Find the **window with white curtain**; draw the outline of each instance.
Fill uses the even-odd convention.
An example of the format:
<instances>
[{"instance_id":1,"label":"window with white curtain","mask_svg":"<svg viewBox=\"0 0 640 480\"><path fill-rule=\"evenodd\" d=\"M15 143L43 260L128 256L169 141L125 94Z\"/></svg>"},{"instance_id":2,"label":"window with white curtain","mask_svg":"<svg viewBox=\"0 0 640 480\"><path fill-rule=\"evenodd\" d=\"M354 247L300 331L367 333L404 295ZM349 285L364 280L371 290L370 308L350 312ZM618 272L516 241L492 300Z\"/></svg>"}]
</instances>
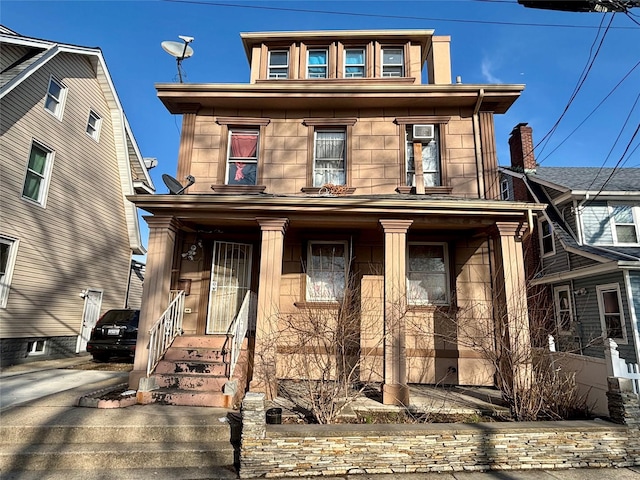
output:
<instances>
[{"instance_id":1,"label":"window with white curtain","mask_svg":"<svg viewBox=\"0 0 640 480\"><path fill-rule=\"evenodd\" d=\"M308 243L307 262L307 272L306 295L307 301L336 301L343 297L346 285L347 271L347 242L333 242L313 241Z\"/></svg>"},{"instance_id":2,"label":"window with white curtain","mask_svg":"<svg viewBox=\"0 0 640 480\"><path fill-rule=\"evenodd\" d=\"M449 275L447 246L443 243L409 243L407 253L407 296L409 305L436 305L449 304Z\"/></svg>"},{"instance_id":3,"label":"window with white curtain","mask_svg":"<svg viewBox=\"0 0 640 480\"><path fill-rule=\"evenodd\" d=\"M406 128L406 158L407 186L416 186L415 173L414 142L421 142L422 160L422 165L425 187L430 187L441 186L441 170L440 165L441 161L439 143L439 130L438 125L434 125L434 138L430 140L413 139L413 126L409 124Z\"/></svg>"},{"instance_id":4,"label":"window with white curtain","mask_svg":"<svg viewBox=\"0 0 640 480\"><path fill-rule=\"evenodd\" d=\"M346 133L345 129L333 129L329 130L315 130L314 153L314 171L313 176L314 182L313 187L320 187L326 184L344 185L346 181L345 169Z\"/></svg>"},{"instance_id":5,"label":"window with white curtain","mask_svg":"<svg viewBox=\"0 0 640 480\"><path fill-rule=\"evenodd\" d=\"M619 285L616 283L615 284L599 285L596 288L603 336L614 340L619 343L623 344L627 344L627 338L624 315L622 308L622 304Z\"/></svg>"},{"instance_id":6,"label":"window with white curtain","mask_svg":"<svg viewBox=\"0 0 640 480\"><path fill-rule=\"evenodd\" d=\"M556 315L556 319L557 329L559 333L565 333L570 332L573 322L573 317L570 290L569 286L565 285L565 286L554 287L554 295Z\"/></svg>"}]
</instances>

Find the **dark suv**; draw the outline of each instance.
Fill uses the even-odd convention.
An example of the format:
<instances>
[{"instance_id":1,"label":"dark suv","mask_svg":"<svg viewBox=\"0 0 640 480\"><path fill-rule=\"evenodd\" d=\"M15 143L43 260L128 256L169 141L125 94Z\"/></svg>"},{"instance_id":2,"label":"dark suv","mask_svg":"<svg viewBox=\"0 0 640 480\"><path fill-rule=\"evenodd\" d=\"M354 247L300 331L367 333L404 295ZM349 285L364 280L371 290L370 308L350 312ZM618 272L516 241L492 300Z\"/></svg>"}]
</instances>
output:
<instances>
[{"instance_id":1,"label":"dark suv","mask_svg":"<svg viewBox=\"0 0 640 480\"><path fill-rule=\"evenodd\" d=\"M100 361L107 361L112 357L134 357L137 338L140 310L124 309L117 310L109 310L97 321L96 325L92 331L90 339L87 345L87 352L91 353L94 359Z\"/></svg>"}]
</instances>

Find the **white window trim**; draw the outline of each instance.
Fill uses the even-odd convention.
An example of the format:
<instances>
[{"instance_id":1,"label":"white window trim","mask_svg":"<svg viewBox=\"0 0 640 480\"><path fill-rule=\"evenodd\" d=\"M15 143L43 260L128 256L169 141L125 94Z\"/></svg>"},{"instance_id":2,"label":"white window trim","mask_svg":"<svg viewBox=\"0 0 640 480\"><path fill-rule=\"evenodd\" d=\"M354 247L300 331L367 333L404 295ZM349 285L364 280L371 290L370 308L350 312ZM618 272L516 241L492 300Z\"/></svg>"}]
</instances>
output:
<instances>
[{"instance_id":1,"label":"white window trim","mask_svg":"<svg viewBox=\"0 0 640 480\"><path fill-rule=\"evenodd\" d=\"M21 193L21 198L26 201L46 208L46 206L55 155L55 151L41 142L34 139L32 139L31 147L29 150L29 155L25 167L22 186L22 190L24 190L24 186L27 179L27 175L29 171L29 160L34 145L47 152L47 157L45 169L42 175L43 180L39 197L38 200L25 196Z\"/></svg>"},{"instance_id":2,"label":"white window trim","mask_svg":"<svg viewBox=\"0 0 640 480\"><path fill-rule=\"evenodd\" d=\"M555 240L553 230L553 226L550 221L545 218L538 218L538 233L539 231L538 237L539 243L540 253L543 258L555 255L556 252L555 247ZM542 225L546 222L549 226L551 230L550 234L552 242L551 241L552 248L550 252L544 252L544 242L543 233L544 231Z\"/></svg>"},{"instance_id":3,"label":"white window trim","mask_svg":"<svg viewBox=\"0 0 640 480\"><path fill-rule=\"evenodd\" d=\"M51 74L49 81L44 101L44 109L50 114L61 121L63 118L64 108L66 100L68 87L60 80L55 77ZM54 98L50 93L51 83L53 82L57 83L61 88L60 94L60 98L55 99L58 101L57 108L55 112L47 108L47 100L50 96Z\"/></svg>"},{"instance_id":4,"label":"white window trim","mask_svg":"<svg viewBox=\"0 0 640 480\"><path fill-rule=\"evenodd\" d=\"M229 175L230 163L232 163L231 151L232 147L232 134L242 132L251 133L255 133L257 136L256 155L255 160L246 158L244 163L256 164L256 183L253 185L257 185L258 181L258 167L259 169L258 161L260 153L260 128L256 127L248 127L246 128L228 128L228 134L227 149L225 173L224 181L225 185L229 185Z\"/></svg>"},{"instance_id":5,"label":"white window trim","mask_svg":"<svg viewBox=\"0 0 640 480\"><path fill-rule=\"evenodd\" d=\"M41 340L32 340L27 343L31 344L31 348L28 348L27 352L27 356L37 356L46 354L47 340L45 339ZM39 342L42 342L42 350L37 350L36 347L38 346Z\"/></svg>"},{"instance_id":6,"label":"white window trim","mask_svg":"<svg viewBox=\"0 0 640 480\"><path fill-rule=\"evenodd\" d=\"M314 129L313 146L313 168L312 177L314 186L318 187L322 187L322 185L315 185L316 172L317 162L318 161L317 154L317 135L319 132L336 133L342 133L344 136L343 163L343 169L344 183L341 185L347 185L348 182L347 177L347 128L322 128L320 129Z\"/></svg>"},{"instance_id":7,"label":"white window trim","mask_svg":"<svg viewBox=\"0 0 640 480\"><path fill-rule=\"evenodd\" d=\"M406 261L406 268L407 278L405 279L407 291L407 303L412 306L422 306L435 305L433 306L449 305L451 301L450 276L450 269L448 248L448 244L445 242L408 242L407 246ZM409 272L410 274L409 265L409 245L435 245L443 247L443 258L445 269L445 300L440 302L427 302L425 303L417 301L413 301L410 296L409 287Z\"/></svg>"},{"instance_id":8,"label":"white window trim","mask_svg":"<svg viewBox=\"0 0 640 480\"><path fill-rule=\"evenodd\" d=\"M99 142L100 135L102 123L102 117L91 108L88 118L87 122L87 126L85 130L87 135L91 138L97 142ZM90 120L93 116L96 120L94 126L91 126ZM93 134L89 133L89 127L93 127Z\"/></svg>"},{"instance_id":9,"label":"white window trim","mask_svg":"<svg viewBox=\"0 0 640 480\"><path fill-rule=\"evenodd\" d=\"M329 78L329 49L325 48L311 48L307 50L307 56L306 60L307 64L306 69L306 78L314 80L315 79L324 79ZM312 65L316 67L324 66L325 70L325 77L311 77L309 74L309 70L312 66L309 61L310 53L313 52L317 52L321 51L325 52L326 63L322 65Z\"/></svg>"},{"instance_id":10,"label":"white window trim","mask_svg":"<svg viewBox=\"0 0 640 480\"><path fill-rule=\"evenodd\" d=\"M6 308L10 291L13 273L14 271L18 248L19 244L19 240L10 236L0 235L0 243L2 243L9 246L9 251L4 278L0 280L0 308Z\"/></svg>"},{"instance_id":11,"label":"white window trim","mask_svg":"<svg viewBox=\"0 0 640 480\"><path fill-rule=\"evenodd\" d=\"M289 79L289 72L290 66L289 68L290 58L289 51L286 49L274 49L268 51L267 68L267 79ZM286 67L279 65L271 65L271 57L272 53L285 53L287 57L286 72L286 76L277 76L271 77L271 68L282 69Z\"/></svg>"},{"instance_id":12,"label":"white window trim","mask_svg":"<svg viewBox=\"0 0 640 480\"><path fill-rule=\"evenodd\" d=\"M608 203L608 208L611 227L612 236L614 245L638 245L640 242L640 207L636 207L636 206L619 202L617 203ZM618 241L617 230L618 225L615 220L613 212L613 208L617 206L622 206L631 208L632 217L636 232L636 236L637 242L633 243L626 243ZM631 225L629 224L620 224L623 225Z\"/></svg>"},{"instance_id":13,"label":"white window trim","mask_svg":"<svg viewBox=\"0 0 640 480\"><path fill-rule=\"evenodd\" d=\"M574 320L573 305L571 293L571 289L569 285L564 285L562 286L554 287L554 297L555 315L556 327L559 334L564 335L570 334L572 332L572 328L574 324ZM561 329L561 319L560 315L561 311L561 307L559 303L559 292L567 292L567 297L569 301L568 309L569 313L569 329Z\"/></svg>"},{"instance_id":14,"label":"white window trim","mask_svg":"<svg viewBox=\"0 0 640 480\"><path fill-rule=\"evenodd\" d=\"M358 47L352 48L345 48L343 57L343 78L365 78L367 73L366 70L366 50L363 46L362 48ZM347 64L347 51L361 51L363 57L364 63L360 64ZM362 67L362 72L363 72L362 76L353 76L347 74L347 67Z\"/></svg>"},{"instance_id":15,"label":"white window trim","mask_svg":"<svg viewBox=\"0 0 640 480\"><path fill-rule=\"evenodd\" d=\"M380 73L381 77L388 78L402 78L406 76L405 67L405 52L403 46L385 46L380 49ZM400 50L402 53L402 60L400 63L396 63L392 64L384 62L384 54L385 50ZM401 66L401 71L399 76L393 75L385 75L384 70L385 66L394 67Z\"/></svg>"},{"instance_id":16,"label":"white window trim","mask_svg":"<svg viewBox=\"0 0 640 480\"><path fill-rule=\"evenodd\" d=\"M600 318L603 339L604 338L608 338L605 318L604 305L602 297L602 293L611 291L615 291L617 295L619 310L620 308L620 321L623 338L612 338L616 343L625 345L628 344L625 318L624 313L624 309L621 296L620 287L618 283L612 283L610 284L596 285L597 298Z\"/></svg>"},{"instance_id":17,"label":"white window trim","mask_svg":"<svg viewBox=\"0 0 640 480\"><path fill-rule=\"evenodd\" d=\"M310 295L310 291L311 279L308 271L311 269L310 265L312 261L312 245L343 245L345 269L344 268L345 287L346 289L348 282L348 277L350 261L347 241L316 240L308 241L307 250L307 267L305 291L305 298L307 302L335 302L339 300L339 298L331 297L317 297Z\"/></svg>"},{"instance_id":18,"label":"white window trim","mask_svg":"<svg viewBox=\"0 0 640 480\"><path fill-rule=\"evenodd\" d=\"M509 180L504 178L501 182L501 199L504 200L509 200L510 198L510 191Z\"/></svg>"},{"instance_id":19,"label":"white window trim","mask_svg":"<svg viewBox=\"0 0 640 480\"><path fill-rule=\"evenodd\" d=\"M437 170L425 171L423 166L423 178L425 174L436 174L437 178L437 185L427 187L439 187L443 186L443 168L442 151L440 139L440 124L435 123L426 125L432 125L434 130L434 138L427 143L435 142L437 149ZM416 160L414 157L414 169L409 171L409 157L408 152L409 144L413 144L413 140L409 141L410 131L413 131L413 124L407 124L405 131L405 168L406 176L412 175L412 180L410 183L407 178L407 186L416 187L416 179L415 170ZM419 143L425 143L424 141Z\"/></svg>"}]
</instances>

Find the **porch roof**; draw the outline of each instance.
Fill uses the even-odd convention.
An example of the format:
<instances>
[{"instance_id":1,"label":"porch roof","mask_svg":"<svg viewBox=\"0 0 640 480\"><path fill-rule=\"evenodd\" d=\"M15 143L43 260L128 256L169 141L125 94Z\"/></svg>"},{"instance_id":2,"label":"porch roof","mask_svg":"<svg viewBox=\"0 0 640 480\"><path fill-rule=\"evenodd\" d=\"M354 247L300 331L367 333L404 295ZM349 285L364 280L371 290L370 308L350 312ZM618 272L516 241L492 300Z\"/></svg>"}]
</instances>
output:
<instances>
[{"instance_id":1,"label":"porch roof","mask_svg":"<svg viewBox=\"0 0 640 480\"><path fill-rule=\"evenodd\" d=\"M429 229L453 229L466 230L490 227L497 222L531 222L533 217L544 210L545 204L412 195L356 196L331 197L310 195L271 195L267 194L245 195L136 195L127 197L140 208L156 216L172 216L186 224L247 227L257 226L256 217L288 218L290 225L295 227L376 228L380 218L412 219L412 228Z\"/></svg>"}]
</instances>

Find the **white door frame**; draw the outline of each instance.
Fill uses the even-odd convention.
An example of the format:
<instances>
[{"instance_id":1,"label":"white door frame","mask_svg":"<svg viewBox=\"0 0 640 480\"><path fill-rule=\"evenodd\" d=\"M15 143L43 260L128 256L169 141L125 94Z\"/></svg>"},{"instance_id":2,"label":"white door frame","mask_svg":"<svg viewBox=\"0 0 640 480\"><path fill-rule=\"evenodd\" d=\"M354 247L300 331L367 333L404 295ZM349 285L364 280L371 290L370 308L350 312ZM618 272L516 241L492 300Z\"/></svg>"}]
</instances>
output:
<instances>
[{"instance_id":1,"label":"white door frame","mask_svg":"<svg viewBox=\"0 0 640 480\"><path fill-rule=\"evenodd\" d=\"M83 291L84 299L84 304L82 322L77 340L76 353L84 352L90 337L92 329L94 328L100 315L103 290L90 288Z\"/></svg>"}]
</instances>

